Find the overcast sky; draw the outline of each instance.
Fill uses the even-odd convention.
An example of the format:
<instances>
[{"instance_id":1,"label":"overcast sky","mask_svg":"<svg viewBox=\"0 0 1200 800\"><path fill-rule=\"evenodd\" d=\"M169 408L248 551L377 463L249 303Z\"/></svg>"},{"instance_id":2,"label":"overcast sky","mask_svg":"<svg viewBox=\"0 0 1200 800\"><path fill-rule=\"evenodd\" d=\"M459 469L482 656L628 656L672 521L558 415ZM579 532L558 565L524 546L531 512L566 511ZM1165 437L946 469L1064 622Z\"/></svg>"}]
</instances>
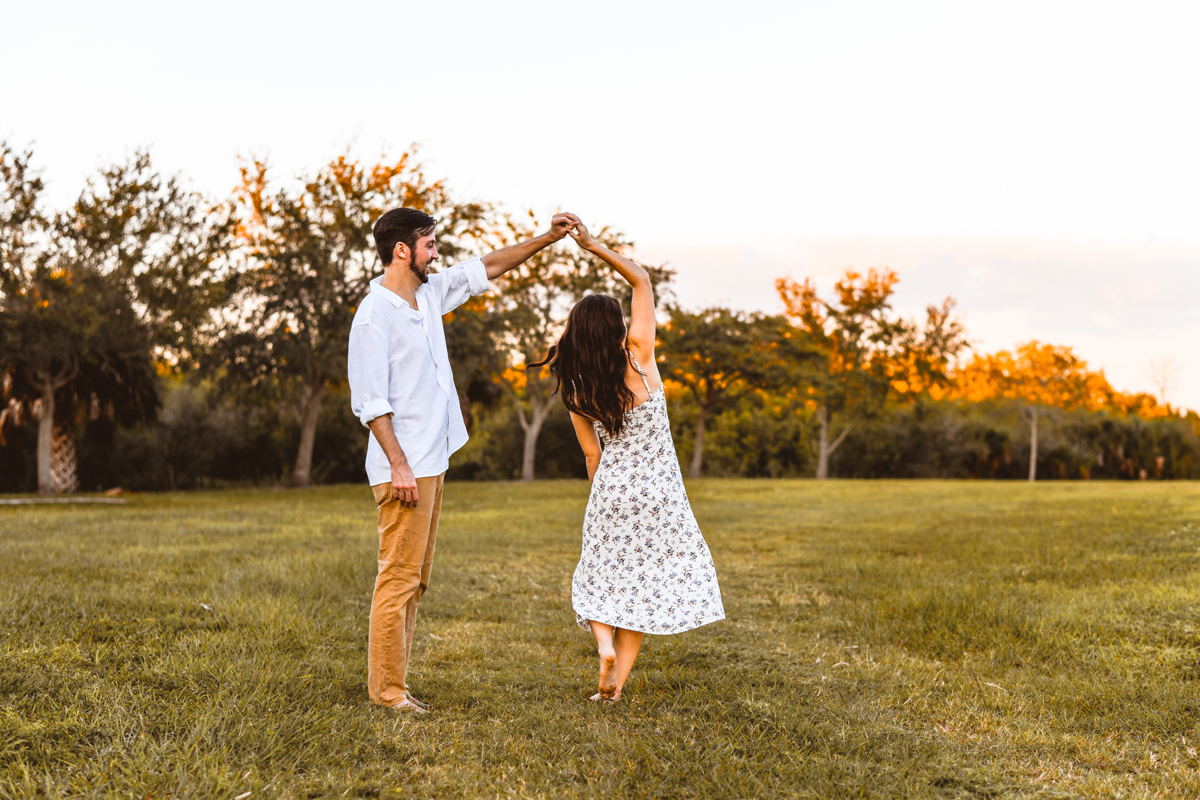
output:
<instances>
[{"instance_id":1,"label":"overcast sky","mask_svg":"<svg viewBox=\"0 0 1200 800\"><path fill-rule=\"evenodd\" d=\"M221 197L233 187L238 155L267 156L283 176L314 168L346 148L367 159L420 142L430 175L446 178L458 194L548 212L561 207L626 231L647 261L670 261L679 271L677 294L681 302L777 310L773 277L814 275L827 286L842 267L888 265L901 272L897 307L909 314L953 294L980 349L1007 348L1032 337L1072 346L1123 390L1151 390L1149 360L1171 358L1180 366L1168 400L1200 409L1200 191L1200 3L1106 2L642 2L232 3L6 3L0 61L0 136L19 148L32 144L56 205L70 202L96 167L148 146L161 170L183 173L197 189Z\"/></svg>"}]
</instances>

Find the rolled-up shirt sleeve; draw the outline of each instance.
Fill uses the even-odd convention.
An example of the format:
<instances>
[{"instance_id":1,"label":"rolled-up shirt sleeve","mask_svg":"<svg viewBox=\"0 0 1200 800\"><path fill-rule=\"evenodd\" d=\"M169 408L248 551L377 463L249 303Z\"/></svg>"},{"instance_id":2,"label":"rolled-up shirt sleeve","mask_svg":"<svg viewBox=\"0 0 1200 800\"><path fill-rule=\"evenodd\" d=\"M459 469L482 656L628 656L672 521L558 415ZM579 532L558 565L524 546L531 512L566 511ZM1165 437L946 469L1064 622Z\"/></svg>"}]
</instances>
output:
<instances>
[{"instance_id":1,"label":"rolled-up shirt sleeve","mask_svg":"<svg viewBox=\"0 0 1200 800\"><path fill-rule=\"evenodd\" d=\"M394 410L389 402L389 356L386 337L380 329L369 323L353 326L349 339L348 372L352 410L364 426L368 426L371 421L381 416L393 414Z\"/></svg>"},{"instance_id":2,"label":"rolled-up shirt sleeve","mask_svg":"<svg viewBox=\"0 0 1200 800\"><path fill-rule=\"evenodd\" d=\"M490 287L489 280L485 266L481 258L477 258L466 262L463 266L468 278L470 295L475 296L487 292Z\"/></svg>"},{"instance_id":3,"label":"rolled-up shirt sleeve","mask_svg":"<svg viewBox=\"0 0 1200 800\"><path fill-rule=\"evenodd\" d=\"M448 313L461 305L471 297L487 292L490 286L485 266L480 258L475 258L449 268L442 273L438 288L442 291L441 306L442 313Z\"/></svg>"}]
</instances>

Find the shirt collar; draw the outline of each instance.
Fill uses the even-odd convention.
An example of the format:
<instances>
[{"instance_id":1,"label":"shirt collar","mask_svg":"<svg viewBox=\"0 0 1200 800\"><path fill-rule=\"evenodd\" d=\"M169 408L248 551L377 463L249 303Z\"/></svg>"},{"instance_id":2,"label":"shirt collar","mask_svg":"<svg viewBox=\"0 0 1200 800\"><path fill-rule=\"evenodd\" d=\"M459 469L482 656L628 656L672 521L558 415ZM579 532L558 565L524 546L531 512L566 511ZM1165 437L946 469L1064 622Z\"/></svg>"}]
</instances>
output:
<instances>
[{"instance_id":1,"label":"shirt collar","mask_svg":"<svg viewBox=\"0 0 1200 800\"><path fill-rule=\"evenodd\" d=\"M379 293L395 307L400 308L411 308L407 301L392 291L382 286L382 282L385 276L380 275L370 281L370 291ZM423 284L416 289L417 293L421 293L426 286Z\"/></svg>"}]
</instances>

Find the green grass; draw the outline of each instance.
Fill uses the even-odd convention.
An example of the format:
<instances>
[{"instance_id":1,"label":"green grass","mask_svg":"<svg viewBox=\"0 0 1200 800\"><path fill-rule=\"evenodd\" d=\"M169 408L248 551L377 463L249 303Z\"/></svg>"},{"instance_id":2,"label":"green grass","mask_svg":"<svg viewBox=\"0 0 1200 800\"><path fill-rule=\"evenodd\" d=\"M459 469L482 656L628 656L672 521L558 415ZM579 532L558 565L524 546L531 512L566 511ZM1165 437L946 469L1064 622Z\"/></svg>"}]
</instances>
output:
<instances>
[{"instance_id":1,"label":"green grass","mask_svg":"<svg viewBox=\"0 0 1200 800\"><path fill-rule=\"evenodd\" d=\"M1200 650L1200 487L1189 484L701 481L688 486L720 575L728 620L680 636L649 638L620 705L599 708L584 699L595 690L594 644L574 624L569 592L587 486L578 482L448 485L432 586L423 603L410 685L436 712L415 719L369 705L365 690L365 644L375 556L374 508L368 487L136 496L124 507L0 507L0 796L9 797L283 797L1199 797Z\"/></svg>"}]
</instances>

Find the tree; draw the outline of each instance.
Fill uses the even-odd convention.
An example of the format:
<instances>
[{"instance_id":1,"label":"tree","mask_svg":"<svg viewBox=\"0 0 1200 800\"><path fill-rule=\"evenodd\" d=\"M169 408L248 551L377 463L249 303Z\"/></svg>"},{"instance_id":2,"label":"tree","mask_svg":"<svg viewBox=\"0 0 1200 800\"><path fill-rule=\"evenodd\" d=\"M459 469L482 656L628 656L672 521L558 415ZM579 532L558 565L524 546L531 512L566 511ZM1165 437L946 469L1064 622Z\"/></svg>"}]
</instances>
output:
<instances>
[{"instance_id":1,"label":"tree","mask_svg":"<svg viewBox=\"0 0 1200 800\"><path fill-rule=\"evenodd\" d=\"M1183 369L1183 365L1170 356L1150 359L1146 373L1153 383L1157 391L1157 398L1159 403L1164 406L1168 406L1168 397L1170 388L1175 385L1177 377Z\"/></svg>"},{"instance_id":2,"label":"tree","mask_svg":"<svg viewBox=\"0 0 1200 800\"><path fill-rule=\"evenodd\" d=\"M444 329L449 359L453 367L460 408L469 434L473 432L474 422L472 395L484 395L489 403L501 392L493 377L504 368L502 355L497 346L498 318L490 312L492 304L489 295L480 295L471 298L465 303L443 317Z\"/></svg>"},{"instance_id":3,"label":"tree","mask_svg":"<svg viewBox=\"0 0 1200 800\"><path fill-rule=\"evenodd\" d=\"M253 390L271 393L296 410L301 435L291 476L294 486L308 486L321 399L327 387L344 384L349 330L358 303L368 290L370 279L381 269L371 236L373 222L390 207L409 206L441 217L438 238L441 255L452 262L462 256L486 223L488 208L480 204L453 204L443 182L427 180L412 148L395 161L384 161L368 167L344 155L336 158L297 188L275 186L263 161L244 165L235 204L240 226L239 239L247 251L249 266L238 276L236 314L230 320L219 351L229 379L243 381Z\"/></svg>"},{"instance_id":4,"label":"tree","mask_svg":"<svg viewBox=\"0 0 1200 800\"><path fill-rule=\"evenodd\" d=\"M38 455L39 492L45 493L75 489L74 433L78 415L105 415L125 422L152 417L158 405L155 356L169 369L184 368L194 357L196 342L209 310L221 293L214 271L225 226L206 212L199 197L153 171L147 153L138 153L126 163L108 168L90 183L72 208L50 220L36 210L41 184L29 170L29 153L19 156L3 148L5 182L4 220L3 331L0 342L10 404L25 405L39 420ZM35 245L31 232L46 232Z\"/></svg>"},{"instance_id":5,"label":"tree","mask_svg":"<svg viewBox=\"0 0 1200 800\"><path fill-rule=\"evenodd\" d=\"M495 316L500 348L508 360L494 377L515 405L524 435L521 481L534 480L537 442L543 425L555 401L553 380L547 370L526 371L525 365L541 360L560 333L571 306L588 293L604 292L617 298L627 311L632 294L630 287L609 267L568 241L541 251L529 260L497 280L500 290L493 300L492 312ZM530 211L528 221L508 218L501 243L508 243L533 236L533 215ZM619 233L605 226L595 235L596 239L615 252L626 253L633 245ZM674 272L665 267L646 267L658 292L669 282Z\"/></svg>"},{"instance_id":6,"label":"tree","mask_svg":"<svg viewBox=\"0 0 1200 800\"><path fill-rule=\"evenodd\" d=\"M772 319L756 314L746 314L718 306L691 313L673 306L669 311L669 322L658 330L658 350L660 371L664 378L680 384L691 394L697 405L697 417L689 477L701 476L707 419L727 407L746 391L760 386L768 367L765 361L779 356L771 350L777 338L769 323Z\"/></svg>"},{"instance_id":7,"label":"tree","mask_svg":"<svg viewBox=\"0 0 1200 800\"><path fill-rule=\"evenodd\" d=\"M36 240L50 225L39 206L39 197L44 188L43 180L31 166L32 152L15 152L6 142L0 141L0 180L4 181L0 200L0 369L3 378L1 398L6 405L0 415L0 436L5 425L22 423L30 398L36 403L41 395L33 398L32 386L23 391L16 383L23 377L28 378L27 345L21 339L26 315L41 308L40 298L29 297L30 280L36 268L37 250ZM47 416L45 425L39 425L38 453L39 457L39 489L50 492L49 461L51 417ZM69 371L52 379L52 392L69 375ZM42 458L43 443L45 447L44 471Z\"/></svg>"},{"instance_id":8,"label":"tree","mask_svg":"<svg viewBox=\"0 0 1200 800\"><path fill-rule=\"evenodd\" d=\"M1038 449L1038 422L1049 409L1098 408L1108 404L1114 394L1103 374L1089 371L1085 362L1074 355L1070 348L1031 341L1017 347L1016 352L1000 351L991 355L978 355L958 374L958 392L969 401L1003 398L1019 401L1030 424L1030 453L1028 481L1036 481Z\"/></svg>"},{"instance_id":9,"label":"tree","mask_svg":"<svg viewBox=\"0 0 1200 800\"><path fill-rule=\"evenodd\" d=\"M813 359L805 381L819 423L817 479L827 479L830 458L854 428L881 408L890 397L925 391L948 381L948 365L966 345L964 329L951 315L954 302L948 297L941 306L929 306L924 326L891 315L890 298L899 279L892 269L870 269L865 275L848 268L834 287L835 301L822 301L811 278L800 284L786 278L777 279L776 286L792 323L805 333L821 357ZM838 418L843 420L840 432L833 435Z\"/></svg>"}]
</instances>

